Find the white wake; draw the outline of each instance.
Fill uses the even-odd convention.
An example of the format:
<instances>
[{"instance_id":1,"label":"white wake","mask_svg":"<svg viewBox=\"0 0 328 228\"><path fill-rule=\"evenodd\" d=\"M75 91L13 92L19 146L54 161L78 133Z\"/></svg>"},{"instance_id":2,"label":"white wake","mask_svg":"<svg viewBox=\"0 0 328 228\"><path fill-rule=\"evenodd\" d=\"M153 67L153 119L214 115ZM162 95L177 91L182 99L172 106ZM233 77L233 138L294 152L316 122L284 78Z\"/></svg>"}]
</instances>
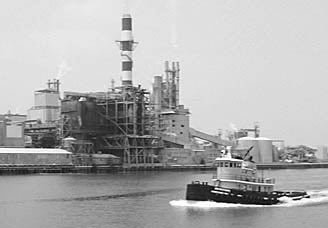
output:
<instances>
[{"instance_id":1,"label":"white wake","mask_svg":"<svg viewBox=\"0 0 328 228\"><path fill-rule=\"evenodd\" d=\"M177 200L173 200L169 202L171 206L178 207L189 208L187 207L204 209L223 208L248 208L253 207L251 208L262 207L297 207L313 205L328 204L328 189L323 189L325 190L315 190L306 192L310 195L310 198L304 198L300 200L293 200L287 197L284 197L280 198L281 203L274 205L254 205L238 204L224 203L220 203L208 201L197 201Z\"/></svg>"}]
</instances>

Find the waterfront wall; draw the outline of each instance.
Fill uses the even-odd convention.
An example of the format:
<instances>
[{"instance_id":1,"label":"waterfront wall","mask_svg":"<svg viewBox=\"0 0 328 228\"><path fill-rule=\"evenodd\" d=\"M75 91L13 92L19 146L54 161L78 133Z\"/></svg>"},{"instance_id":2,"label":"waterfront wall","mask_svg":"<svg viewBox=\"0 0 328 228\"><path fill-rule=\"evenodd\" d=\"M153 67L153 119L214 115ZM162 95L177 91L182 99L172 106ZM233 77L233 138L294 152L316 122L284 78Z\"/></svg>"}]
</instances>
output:
<instances>
[{"instance_id":1,"label":"waterfront wall","mask_svg":"<svg viewBox=\"0 0 328 228\"><path fill-rule=\"evenodd\" d=\"M61 166L72 165L72 153L64 150L58 149L48 149L26 148L0 148L0 165L10 166L11 165L23 165L21 166L28 165L32 166L49 165L57 165Z\"/></svg>"},{"instance_id":2,"label":"waterfront wall","mask_svg":"<svg viewBox=\"0 0 328 228\"><path fill-rule=\"evenodd\" d=\"M328 168L328 162L322 162L318 163L273 163L261 164L257 164L257 168L260 169L299 169L318 168Z\"/></svg>"}]
</instances>

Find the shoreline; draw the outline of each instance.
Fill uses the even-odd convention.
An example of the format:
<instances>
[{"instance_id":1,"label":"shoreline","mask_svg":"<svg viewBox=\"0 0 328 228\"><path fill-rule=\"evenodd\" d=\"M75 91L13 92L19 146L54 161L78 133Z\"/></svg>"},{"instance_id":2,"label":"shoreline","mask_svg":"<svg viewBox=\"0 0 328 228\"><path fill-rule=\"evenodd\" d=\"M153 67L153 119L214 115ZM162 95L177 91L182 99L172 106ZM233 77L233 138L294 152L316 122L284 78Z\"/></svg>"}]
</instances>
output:
<instances>
[{"instance_id":1,"label":"shoreline","mask_svg":"<svg viewBox=\"0 0 328 228\"><path fill-rule=\"evenodd\" d=\"M299 169L318 168L328 168L328 162L319 162L317 163L263 163L257 164L257 168L260 169Z\"/></svg>"},{"instance_id":2,"label":"shoreline","mask_svg":"<svg viewBox=\"0 0 328 228\"><path fill-rule=\"evenodd\" d=\"M0 165L0 175L18 175L29 174L52 173L93 173L108 173L123 172L146 171L190 171L195 170L201 171L214 170L216 167L205 165L183 165L159 166L160 165L143 167L142 166L134 167L110 166L80 166L68 165L64 166L58 165ZM328 168L328 162L322 162L318 163L267 163L257 164L257 169L261 170L274 169L298 169L321 168Z\"/></svg>"}]
</instances>

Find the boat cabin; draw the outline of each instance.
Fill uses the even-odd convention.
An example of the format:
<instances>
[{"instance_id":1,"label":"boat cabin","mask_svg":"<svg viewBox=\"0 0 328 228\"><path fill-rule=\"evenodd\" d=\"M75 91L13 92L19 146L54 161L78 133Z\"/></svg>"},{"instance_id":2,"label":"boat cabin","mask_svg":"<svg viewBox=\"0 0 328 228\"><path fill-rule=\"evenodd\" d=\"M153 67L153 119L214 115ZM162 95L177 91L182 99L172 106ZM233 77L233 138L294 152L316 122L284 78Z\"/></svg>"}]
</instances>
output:
<instances>
[{"instance_id":1,"label":"boat cabin","mask_svg":"<svg viewBox=\"0 0 328 228\"><path fill-rule=\"evenodd\" d=\"M217 187L242 190L247 191L272 192L274 188L274 179L270 178L257 177L257 172L255 163L249 161L245 161L240 159L220 157L216 159L215 164L217 168L216 173L213 178L213 180L216 186Z\"/></svg>"}]
</instances>

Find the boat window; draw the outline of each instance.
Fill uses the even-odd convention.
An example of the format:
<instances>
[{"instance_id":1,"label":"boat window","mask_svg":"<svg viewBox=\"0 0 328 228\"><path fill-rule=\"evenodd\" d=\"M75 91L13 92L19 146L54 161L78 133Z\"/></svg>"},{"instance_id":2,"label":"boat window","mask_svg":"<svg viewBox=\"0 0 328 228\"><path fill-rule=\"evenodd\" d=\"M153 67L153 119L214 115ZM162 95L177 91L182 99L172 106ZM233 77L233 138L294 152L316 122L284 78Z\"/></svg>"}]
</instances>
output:
<instances>
[{"instance_id":1,"label":"boat window","mask_svg":"<svg viewBox=\"0 0 328 228\"><path fill-rule=\"evenodd\" d=\"M223 162L220 162L220 167L224 167Z\"/></svg>"},{"instance_id":2,"label":"boat window","mask_svg":"<svg viewBox=\"0 0 328 228\"><path fill-rule=\"evenodd\" d=\"M239 169L241 167L241 163L238 163L237 167L238 166Z\"/></svg>"},{"instance_id":3,"label":"boat window","mask_svg":"<svg viewBox=\"0 0 328 228\"><path fill-rule=\"evenodd\" d=\"M225 162L225 167L229 167L229 163L227 162Z\"/></svg>"},{"instance_id":4,"label":"boat window","mask_svg":"<svg viewBox=\"0 0 328 228\"><path fill-rule=\"evenodd\" d=\"M229 163L230 167L233 167L233 164L231 163Z\"/></svg>"}]
</instances>

